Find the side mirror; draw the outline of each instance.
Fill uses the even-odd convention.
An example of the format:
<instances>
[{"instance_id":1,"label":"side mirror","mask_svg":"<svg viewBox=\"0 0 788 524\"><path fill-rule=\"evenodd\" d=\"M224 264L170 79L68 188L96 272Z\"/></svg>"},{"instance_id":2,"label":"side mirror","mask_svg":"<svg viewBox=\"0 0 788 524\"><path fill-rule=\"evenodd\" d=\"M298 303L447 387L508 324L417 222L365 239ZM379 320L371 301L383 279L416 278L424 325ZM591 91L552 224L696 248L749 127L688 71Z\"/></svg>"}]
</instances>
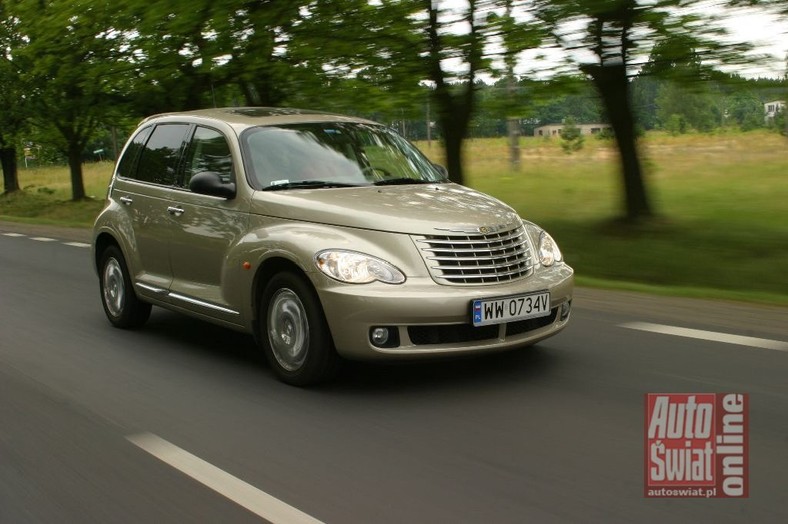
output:
<instances>
[{"instance_id":1,"label":"side mirror","mask_svg":"<svg viewBox=\"0 0 788 524\"><path fill-rule=\"evenodd\" d=\"M194 175L189 182L189 189L195 193L231 199L236 196L236 185L232 182L224 182L219 173L211 171L204 171Z\"/></svg>"},{"instance_id":2,"label":"side mirror","mask_svg":"<svg viewBox=\"0 0 788 524\"><path fill-rule=\"evenodd\" d=\"M432 165L443 177L448 178L449 174L447 168L442 165L434 163Z\"/></svg>"}]
</instances>

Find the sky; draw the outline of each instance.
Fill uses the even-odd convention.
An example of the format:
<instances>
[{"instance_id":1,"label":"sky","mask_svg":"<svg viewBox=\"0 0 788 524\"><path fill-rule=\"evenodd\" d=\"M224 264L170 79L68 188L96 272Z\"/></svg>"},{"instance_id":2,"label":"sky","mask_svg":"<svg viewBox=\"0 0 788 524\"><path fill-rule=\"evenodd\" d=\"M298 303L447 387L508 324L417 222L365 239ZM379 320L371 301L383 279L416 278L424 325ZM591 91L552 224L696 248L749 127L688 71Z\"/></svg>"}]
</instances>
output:
<instances>
[{"instance_id":1,"label":"sky","mask_svg":"<svg viewBox=\"0 0 788 524\"><path fill-rule=\"evenodd\" d=\"M788 54L788 20L784 19L780 20L776 15L764 14L754 10L744 10L728 19L727 26L732 35L739 40L749 42L757 46L758 50L773 57L768 65L742 69L737 71L744 76L753 77L762 76L774 78L781 77L786 74L786 62Z\"/></svg>"}]
</instances>

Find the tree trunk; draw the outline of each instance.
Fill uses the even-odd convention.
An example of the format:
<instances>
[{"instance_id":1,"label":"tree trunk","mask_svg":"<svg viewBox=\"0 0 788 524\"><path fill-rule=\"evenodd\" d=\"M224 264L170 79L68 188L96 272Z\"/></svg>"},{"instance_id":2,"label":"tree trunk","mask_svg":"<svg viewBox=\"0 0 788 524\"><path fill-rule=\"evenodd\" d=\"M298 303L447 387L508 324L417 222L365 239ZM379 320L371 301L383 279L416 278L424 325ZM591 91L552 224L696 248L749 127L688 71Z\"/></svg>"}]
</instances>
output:
<instances>
[{"instance_id":1,"label":"tree trunk","mask_svg":"<svg viewBox=\"0 0 788 524\"><path fill-rule=\"evenodd\" d=\"M10 193L19 190L18 176L16 154L15 148L11 147L0 148L0 163L2 166L4 185L4 193Z\"/></svg>"},{"instance_id":2,"label":"tree trunk","mask_svg":"<svg viewBox=\"0 0 788 524\"><path fill-rule=\"evenodd\" d=\"M82 165L82 160L81 156L82 148L71 144L68 151L68 160L70 171L72 190L72 200L77 201L85 198L85 192L83 180Z\"/></svg>"},{"instance_id":3,"label":"tree trunk","mask_svg":"<svg viewBox=\"0 0 788 524\"><path fill-rule=\"evenodd\" d=\"M450 124L448 125L442 121L447 168L450 180L458 184L464 184L464 178L462 156L462 148L464 137L464 133L460 130Z\"/></svg>"},{"instance_id":4,"label":"tree trunk","mask_svg":"<svg viewBox=\"0 0 788 524\"><path fill-rule=\"evenodd\" d=\"M624 65L601 66L597 65L583 67L583 71L590 75L601 97L615 135L621 159L624 191L625 218L632 222L653 216L644 180L636 143L634 119L630 100L629 83Z\"/></svg>"},{"instance_id":5,"label":"tree trunk","mask_svg":"<svg viewBox=\"0 0 788 524\"><path fill-rule=\"evenodd\" d=\"M519 171L520 163L519 129L519 120L515 118L507 118L507 131L509 143L510 159L510 168L515 172Z\"/></svg>"}]
</instances>

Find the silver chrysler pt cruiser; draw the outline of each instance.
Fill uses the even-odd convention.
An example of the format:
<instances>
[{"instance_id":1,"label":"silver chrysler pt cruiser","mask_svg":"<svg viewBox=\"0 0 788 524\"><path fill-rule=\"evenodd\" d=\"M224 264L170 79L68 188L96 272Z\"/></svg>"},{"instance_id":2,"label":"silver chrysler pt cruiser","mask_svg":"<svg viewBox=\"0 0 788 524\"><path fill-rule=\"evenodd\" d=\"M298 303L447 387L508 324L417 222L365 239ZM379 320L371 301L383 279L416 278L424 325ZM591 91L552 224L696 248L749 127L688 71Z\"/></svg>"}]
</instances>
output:
<instances>
[{"instance_id":1,"label":"silver chrysler pt cruiser","mask_svg":"<svg viewBox=\"0 0 788 524\"><path fill-rule=\"evenodd\" d=\"M94 225L93 250L103 307L112 325L123 328L138 328L148 319L152 305L168 308L254 335L278 377L289 384L308 385L330 376L342 357L350 359L406 359L490 352L524 347L561 331L567 324L572 300L573 272L550 235L497 199L447 180L443 169L435 165L400 135L380 124L359 118L285 108L227 108L157 115L143 121L126 144L111 179L106 204Z\"/></svg>"}]
</instances>

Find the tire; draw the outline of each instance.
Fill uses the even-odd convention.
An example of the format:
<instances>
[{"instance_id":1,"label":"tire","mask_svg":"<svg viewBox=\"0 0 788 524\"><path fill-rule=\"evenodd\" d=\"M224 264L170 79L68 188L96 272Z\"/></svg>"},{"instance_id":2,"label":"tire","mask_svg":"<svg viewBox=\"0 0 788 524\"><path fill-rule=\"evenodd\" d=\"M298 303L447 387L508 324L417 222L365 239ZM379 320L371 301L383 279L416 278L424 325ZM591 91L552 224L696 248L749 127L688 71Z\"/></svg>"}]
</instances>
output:
<instances>
[{"instance_id":1,"label":"tire","mask_svg":"<svg viewBox=\"0 0 788 524\"><path fill-rule=\"evenodd\" d=\"M311 286L304 278L289 272L282 272L274 276L264 289L258 309L259 340L270 366L280 380L291 385L302 386L312 385L330 378L337 371L339 360L319 299Z\"/></svg>"},{"instance_id":2,"label":"tire","mask_svg":"<svg viewBox=\"0 0 788 524\"><path fill-rule=\"evenodd\" d=\"M101 301L106 315L112 325L119 328L130 329L141 327L149 318L151 311L151 305L138 299L135 293L123 255L117 246L109 246L103 252L100 258L99 273Z\"/></svg>"}]
</instances>

